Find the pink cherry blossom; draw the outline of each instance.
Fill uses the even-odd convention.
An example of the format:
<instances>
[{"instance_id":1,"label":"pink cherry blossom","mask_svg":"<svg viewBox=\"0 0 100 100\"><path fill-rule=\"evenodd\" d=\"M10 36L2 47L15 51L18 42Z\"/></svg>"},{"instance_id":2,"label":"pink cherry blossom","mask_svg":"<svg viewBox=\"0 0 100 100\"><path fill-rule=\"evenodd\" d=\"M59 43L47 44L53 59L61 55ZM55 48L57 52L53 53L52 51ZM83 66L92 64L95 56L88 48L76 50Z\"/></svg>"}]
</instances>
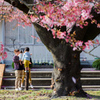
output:
<instances>
[{"instance_id":1,"label":"pink cherry blossom","mask_svg":"<svg viewBox=\"0 0 100 100\"><path fill-rule=\"evenodd\" d=\"M86 46L82 46L82 50L85 50L86 48Z\"/></svg>"},{"instance_id":2,"label":"pink cherry blossom","mask_svg":"<svg viewBox=\"0 0 100 100\"><path fill-rule=\"evenodd\" d=\"M97 24L97 27L100 28L100 24L94 19L92 19L94 17L90 13L93 6L96 8L96 13L99 14L100 14L100 4L98 3L90 3L89 1L87 2L83 0L66 0L62 1L58 0L55 0L53 4L51 2L47 3L45 3L45 0L44 1L38 0L36 0L33 2L37 4L31 8L34 10L34 15L30 15L30 17L27 13L26 15L21 11L16 8L15 8L10 5L6 5L6 2L5 4L4 0L0 0L0 5L4 2L4 4L3 6L0 6L0 12L1 16L3 14L5 14L6 19L4 20L11 22L15 19L18 21L18 26L20 26L21 25L24 29L26 25L27 26L31 26L31 23L34 22L38 23L39 24L43 27L47 29L48 31L51 30L52 32L53 38L65 39L66 42L72 43L74 42L71 42L72 38L70 32L73 26L74 25L79 26L77 27L83 28L88 25L88 22L86 22L87 19L91 19L91 21L92 25L93 23ZM78 41L78 40L74 43L75 45L72 44L70 45L74 47L73 50L76 50L77 46L80 47L82 47L83 46L83 49L88 48L89 50L90 46L93 46L93 42L90 40L84 43L85 45L84 47L82 41ZM66 32L61 32L61 31L56 29L56 27L60 27L62 26L66 26ZM1 52L5 50L4 49L2 45ZM43 13L43 15L38 14L40 13ZM5 5L8 7L4 7ZM90 1L93 2L92 0ZM68 33L67 35L65 34ZM99 43L98 41L97 44ZM31 37L33 37L32 35ZM35 36L34 38L36 38Z\"/></svg>"},{"instance_id":3,"label":"pink cherry blossom","mask_svg":"<svg viewBox=\"0 0 100 100\"><path fill-rule=\"evenodd\" d=\"M100 41L96 39L96 43L99 44L100 44L99 42Z\"/></svg>"},{"instance_id":4,"label":"pink cherry blossom","mask_svg":"<svg viewBox=\"0 0 100 100\"><path fill-rule=\"evenodd\" d=\"M53 29L52 30L53 38L55 38L56 31Z\"/></svg>"},{"instance_id":5,"label":"pink cherry blossom","mask_svg":"<svg viewBox=\"0 0 100 100\"><path fill-rule=\"evenodd\" d=\"M97 27L100 28L100 24L98 22Z\"/></svg>"},{"instance_id":6,"label":"pink cherry blossom","mask_svg":"<svg viewBox=\"0 0 100 100\"><path fill-rule=\"evenodd\" d=\"M68 43L69 39L66 38L66 42Z\"/></svg>"},{"instance_id":7,"label":"pink cherry blossom","mask_svg":"<svg viewBox=\"0 0 100 100\"><path fill-rule=\"evenodd\" d=\"M73 51L77 50L77 47L73 47Z\"/></svg>"},{"instance_id":8,"label":"pink cherry blossom","mask_svg":"<svg viewBox=\"0 0 100 100\"><path fill-rule=\"evenodd\" d=\"M3 3L4 1L5 0L0 0L0 3Z\"/></svg>"},{"instance_id":9,"label":"pink cherry blossom","mask_svg":"<svg viewBox=\"0 0 100 100\"><path fill-rule=\"evenodd\" d=\"M4 45L2 44L0 44L0 56L1 56L3 60L7 58L7 52L4 52Z\"/></svg>"},{"instance_id":10,"label":"pink cherry blossom","mask_svg":"<svg viewBox=\"0 0 100 100\"><path fill-rule=\"evenodd\" d=\"M88 22L86 22L85 21L84 26L87 26L88 24Z\"/></svg>"},{"instance_id":11,"label":"pink cherry blossom","mask_svg":"<svg viewBox=\"0 0 100 100\"><path fill-rule=\"evenodd\" d=\"M77 41L75 44L76 48L78 46L82 46L83 45L83 41Z\"/></svg>"},{"instance_id":12,"label":"pink cherry blossom","mask_svg":"<svg viewBox=\"0 0 100 100\"><path fill-rule=\"evenodd\" d=\"M87 49L90 49L90 46L93 46L93 42L91 40L87 40L89 41L85 42L85 45Z\"/></svg>"}]
</instances>

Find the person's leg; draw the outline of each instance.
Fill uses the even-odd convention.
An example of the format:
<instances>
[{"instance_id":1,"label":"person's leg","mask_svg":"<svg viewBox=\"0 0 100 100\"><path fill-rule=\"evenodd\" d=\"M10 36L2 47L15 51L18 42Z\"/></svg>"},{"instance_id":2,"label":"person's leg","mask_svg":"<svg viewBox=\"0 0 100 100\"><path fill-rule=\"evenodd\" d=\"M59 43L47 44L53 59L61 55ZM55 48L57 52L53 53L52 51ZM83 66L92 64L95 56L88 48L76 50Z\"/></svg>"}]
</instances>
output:
<instances>
[{"instance_id":1,"label":"person's leg","mask_svg":"<svg viewBox=\"0 0 100 100\"><path fill-rule=\"evenodd\" d=\"M26 75L25 74L26 78L26 83L25 81L26 88L28 84L27 81L29 82L29 65L30 61L26 60L24 60L24 63Z\"/></svg>"},{"instance_id":2,"label":"person's leg","mask_svg":"<svg viewBox=\"0 0 100 100\"><path fill-rule=\"evenodd\" d=\"M29 67L25 67L25 70L29 70Z\"/></svg>"},{"instance_id":3,"label":"person's leg","mask_svg":"<svg viewBox=\"0 0 100 100\"><path fill-rule=\"evenodd\" d=\"M19 85L20 81L20 70L16 71L18 72L17 78L18 84L18 89L20 85L20 83Z\"/></svg>"},{"instance_id":4,"label":"person's leg","mask_svg":"<svg viewBox=\"0 0 100 100\"><path fill-rule=\"evenodd\" d=\"M21 80L22 70L18 70L18 87L21 87Z\"/></svg>"},{"instance_id":5,"label":"person's leg","mask_svg":"<svg viewBox=\"0 0 100 100\"><path fill-rule=\"evenodd\" d=\"M22 76L21 87L23 87L24 80L25 76L25 70L22 70Z\"/></svg>"},{"instance_id":6,"label":"person's leg","mask_svg":"<svg viewBox=\"0 0 100 100\"><path fill-rule=\"evenodd\" d=\"M22 90L21 85L22 74L22 70L19 70L18 73L19 77L18 78L18 86L19 90Z\"/></svg>"},{"instance_id":7,"label":"person's leg","mask_svg":"<svg viewBox=\"0 0 100 100\"><path fill-rule=\"evenodd\" d=\"M29 82L31 85L31 76L30 67L29 70Z\"/></svg>"},{"instance_id":8,"label":"person's leg","mask_svg":"<svg viewBox=\"0 0 100 100\"><path fill-rule=\"evenodd\" d=\"M33 88L31 77L31 71L29 67L29 83L31 88Z\"/></svg>"},{"instance_id":9,"label":"person's leg","mask_svg":"<svg viewBox=\"0 0 100 100\"><path fill-rule=\"evenodd\" d=\"M25 71L28 70L29 70L29 61L28 60L24 60Z\"/></svg>"},{"instance_id":10,"label":"person's leg","mask_svg":"<svg viewBox=\"0 0 100 100\"><path fill-rule=\"evenodd\" d=\"M15 89L18 90L18 70L15 70L15 78L16 76L15 83Z\"/></svg>"}]
</instances>

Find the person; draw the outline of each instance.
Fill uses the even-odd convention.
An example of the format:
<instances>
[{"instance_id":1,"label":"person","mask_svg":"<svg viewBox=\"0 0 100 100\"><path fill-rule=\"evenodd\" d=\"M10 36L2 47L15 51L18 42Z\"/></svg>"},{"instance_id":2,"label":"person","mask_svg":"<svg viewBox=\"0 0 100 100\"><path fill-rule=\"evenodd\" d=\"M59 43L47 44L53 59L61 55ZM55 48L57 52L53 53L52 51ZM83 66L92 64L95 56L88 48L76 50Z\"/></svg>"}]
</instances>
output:
<instances>
[{"instance_id":1,"label":"person","mask_svg":"<svg viewBox=\"0 0 100 100\"><path fill-rule=\"evenodd\" d=\"M29 83L31 88L33 88L33 85L32 85L32 80L31 80L31 68L29 67ZM22 76L21 87L23 87L24 79L25 78L25 74L27 73L25 71L23 71L23 76ZM29 65L30 66L30 65Z\"/></svg>"},{"instance_id":2,"label":"person","mask_svg":"<svg viewBox=\"0 0 100 100\"><path fill-rule=\"evenodd\" d=\"M24 72L25 70L24 65L22 60L23 54L23 52L21 51L19 51L19 56L18 54L19 58L20 65L22 68L22 75L21 86L21 90L23 86L22 83L23 81L25 76Z\"/></svg>"},{"instance_id":3,"label":"person","mask_svg":"<svg viewBox=\"0 0 100 100\"><path fill-rule=\"evenodd\" d=\"M26 47L23 55L22 60L24 63L25 71L27 71L28 70L29 72L29 68L30 60L31 56L29 52L29 47Z\"/></svg>"},{"instance_id":4,"label":"person","mask_svg":"<svg viewBox=\"0 0 100 100\"><path fill-rule=\"evenodd\" d=\"M22 62L23 52L21 51L19 51L19 55L17 56L19 56L20 64L22 64Z\"/></svg>"},{"instance_id":5,"label":"person","mask_svg":"<svg viewBox=\"0 0 100 100\"><path fill-rule=\"evenodd\" d=\"M28 65L26 64L25 63L27 63L25 58L25 54L28 51L29 52L29 48L27 47L25 48L25 51L23 57L22 57L22 60L24 61L24 66L27 68L27 66L28 66L28 71L29 71L29 83L31 88L33 88L33 85L32 85L32 80L31 80L31 66L32 66L32 59L31 59L31 54L30 54L30 60L28 59ZM25 78L25 74L27 73L25 71L23 71L23 77L22 77L21 87L23 87L24 79ZM29 55L29 54L28 54ZM26 65L27 65L27 66Z\"/></svg>"},{"instance_id":6,"label":"person","mask_svg":"<svg viewBox=\"0 0 100 100\"><path fill-rule=\"evenodd\" d=\"M23 52L21 51L19 51L19 55L17 56L19 56L19 60L21 68L22 68L22 72L25 70L22 59L23 55Z\"/></svg>"},{"instance_id":7,"label":"person","mask_svg":"<svg viewBox=\"0 0 100 100\"><path fill-rule=\"evenodd\" d=\"M31 88L33 88L31 77L31 71L32 63L32 59L30 58L29 71L29 83Z\"/></svg>"},{"instance_id":8,"label":"person","mask_svg":"<svg viewBox=\"0 0 100 100\"><path fill-rule=\"evenodd\" d=\"M15 83L15 90L21 90L21 86L22 72L22 68L20 67L19 56L18 57L19 53L19 49L15 49L14 51L15 55L13 58L14 65L15 73L15 78L16 76Z\"/></svg>"}]
</instances>

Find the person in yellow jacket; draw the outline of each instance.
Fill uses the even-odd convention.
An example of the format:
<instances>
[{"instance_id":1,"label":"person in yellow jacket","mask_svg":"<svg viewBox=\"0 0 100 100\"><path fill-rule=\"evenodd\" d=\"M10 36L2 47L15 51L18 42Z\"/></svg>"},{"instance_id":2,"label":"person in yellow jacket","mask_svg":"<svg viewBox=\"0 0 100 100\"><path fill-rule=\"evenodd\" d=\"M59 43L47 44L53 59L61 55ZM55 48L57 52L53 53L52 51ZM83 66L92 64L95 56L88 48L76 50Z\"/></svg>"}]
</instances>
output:
<instances>
[{"instance_id":1,"label":"person in yellow jacket","mask_svg":"<svg viewBox=\"0 0 100 100\"><path fill-rule=\"evenodd\" d=\"M29 83L31 88L33 88L31 77L31 70L32 64L32 60L30 59L31 64L29 64ZM24 71L23 70L22 82L21 83L21 87L23 87L24 80L26 72Z\"/></svg>"},{"instance_id":2,"label":"person in yellow jacket","mask_svg":"<svg viewBox=\"0 0 100 100\"><path fill-rule=\"evenodd\" d=\"M23 74L22 78L21 87L23 87L24 80L27 69L29 72L29 83L31 88L33 88L31 77L30 65L31 67L32 65L31 54L29 53L29 49L30 48L26 47L24 53L22 57L22 62L24 62L25 71L24 69L23 72L22 76Z\"/></svg>"}]
</instances>

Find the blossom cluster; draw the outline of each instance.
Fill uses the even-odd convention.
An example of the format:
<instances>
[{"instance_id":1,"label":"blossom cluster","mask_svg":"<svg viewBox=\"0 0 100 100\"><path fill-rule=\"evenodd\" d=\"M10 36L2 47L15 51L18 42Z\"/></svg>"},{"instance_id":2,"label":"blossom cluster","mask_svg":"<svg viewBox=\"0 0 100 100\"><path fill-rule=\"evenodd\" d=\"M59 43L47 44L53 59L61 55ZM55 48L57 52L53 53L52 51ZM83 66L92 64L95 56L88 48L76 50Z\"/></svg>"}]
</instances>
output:
<instances>
[{"instance_id":1,"label":"blossom cluster","mask_svg":"<svg viewBox=\"0 0 100 100\"><path fill-rule=\"evenodd\" d=\"M80 49L78 48L82 48L82 50L89 49L91 49L89 48L95 44L98 45L100 45L99 40L95 39L97 40L89 40L83 44L83 41L77 41L73 47L73 49L74 51Z\"/></svg>"},{"instance_id":2,"label":"blossom cluster","mask_svg":"<svg viewBox=\"0 0 100 100\"><path fill-rule=\"evenodd\" d=\"M0 57L1 55L0 62L2 57L2 61L3 60L7 58L7 52L4 52L4 45L2 44L0 44Z\"/></svg>"}]
</instances>

